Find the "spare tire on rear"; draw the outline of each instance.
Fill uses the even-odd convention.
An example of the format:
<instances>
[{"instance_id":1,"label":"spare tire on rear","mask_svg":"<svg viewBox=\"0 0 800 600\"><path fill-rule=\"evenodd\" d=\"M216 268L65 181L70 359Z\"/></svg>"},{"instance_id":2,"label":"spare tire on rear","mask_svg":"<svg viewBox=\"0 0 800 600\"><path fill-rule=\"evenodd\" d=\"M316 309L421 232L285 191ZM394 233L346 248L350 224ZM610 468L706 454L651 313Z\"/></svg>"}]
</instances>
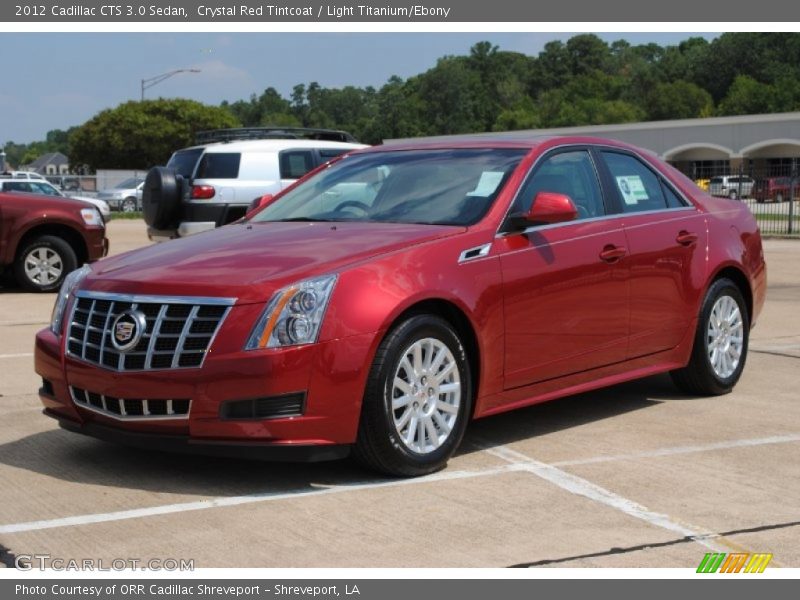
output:
<instances>
[{"instance_id":1,"label":"spare tire on rear","mask_svg":"<svg viewBox=\"0 0 800 600\"><path fill-rule=\"evenodd\" d=\"M148 226L160 230L174 229L178 226L183 184L184 178L173 169L166 167L153 167L148 173L143 187L142 206L144 219Z\"/></svg>"}]
</instances>

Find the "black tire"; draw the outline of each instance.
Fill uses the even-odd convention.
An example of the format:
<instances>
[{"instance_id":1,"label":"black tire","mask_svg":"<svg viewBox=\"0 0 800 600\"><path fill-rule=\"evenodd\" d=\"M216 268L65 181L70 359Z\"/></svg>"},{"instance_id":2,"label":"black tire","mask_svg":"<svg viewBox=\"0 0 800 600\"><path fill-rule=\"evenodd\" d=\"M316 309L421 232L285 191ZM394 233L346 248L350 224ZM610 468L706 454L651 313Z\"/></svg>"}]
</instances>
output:
<instances>
[{"instance_id":1,"label":"black tire","mask_svg":"<svg viewBox=\"0 0 800 600\"><path fill-rule=\"evenodd\" d=\"M164 230L174 229L178 226L183 184L183 177L173 169L165 167L154 167L148 172L143 189L142 206L144 219L147 225L155 229Z\"/></svg>"},{"instance_id":2,"label":"black tire","mask_svg":"<svg viewBox=\"0 0 800 600\"><path fill-rule=\"evenodd\" d=\"M36 292L50 292L58 290L66 275L77 268L77 259L76 254L72 247L63 239L55 236L43 235L26 242L18 251L14 267L16 280L26 290ZM26 261L38 250L44 255L56 255L61 270L60 275L52 281L42 279L38 280L26 271ZM55 264L53 260L49 260L49 264Z\"/></svg>"},{"instance_id":3,"label":"black tire","mask_svg":"<svg viewBox=\"0 0 800 600\"><path fill-rule=\"evenodd\" d=\"M746 304L741 292L734 282L726 278L721 278L714 281L707 292L701 309L691 357L687 367L670 372L673 381L680 390L692 395L719 395L729 393L738 381L745 365L748 349L750 322ZM724 296L731 297L738 307L742 325L742 348L738 363L730 375L723 377L717 374L712 366L709 354L709 341L707 333L713 307Z\"/></svg>"},{"instance_id":4,"label":"black tire","mask_svg":"<svg viewBox=\"0 0 800 600\"><path fill-rule=\"evenodd\" d=\"M131 213L136 211L138 207L137 206L136 198L128 197L121 202L120 207L121 212L126 213Z\"/></svg>"},{"instance_id":5,"label":"black tire","mask_svg":"<svg viewBox=\"0 0 800 600\"><path fill-rule=\"evenodd\" d=\"M379 346L368 377L362 408L357 439L352 456L361 464L371 469L394 476L409 477L424 475L444 468L462 440L472 408L472 385L470 368L464 348L456 332L447 321L433 315L422 314L409 317L389 332ZM452 428L439 447L427 453L414 452L408 447L395 426L392 406L393 380L405 353L416 341L432 338L444 344L452 354L460 381L460 401Z\"/></svg>"},{"instance_id":6,"label":"black tire","mask_svg":"<svg viewBox=\"0 0 800 600\"><path fill-rule=\"evenodd\" d=\"M775 198L775 201L779 203L782 203L784 200L783 195L782 193L778 193Z\"/></svg>"},{"instance_id":7,"label":"black tire","mask_svg":"<svg viewBox=\"0 0 800 600\"><path fill-rule=\"evenodd\" d=\"M731 200L735 200L738 198L738 194L736 190L730 190L728 196Z\"/></svg>"}]
</instances>

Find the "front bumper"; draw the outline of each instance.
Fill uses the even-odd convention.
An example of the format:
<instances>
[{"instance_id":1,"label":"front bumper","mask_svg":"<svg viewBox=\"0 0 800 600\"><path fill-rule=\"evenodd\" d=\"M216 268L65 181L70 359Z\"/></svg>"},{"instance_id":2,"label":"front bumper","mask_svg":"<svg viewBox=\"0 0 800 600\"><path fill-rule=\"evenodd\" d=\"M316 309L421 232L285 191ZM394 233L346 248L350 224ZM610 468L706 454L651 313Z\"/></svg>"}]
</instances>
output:
<instances>
[{"instance_id":1,"label":"front bumper","mask_svg":"<svg viewBox=\"0 0 800 600\"><path fill-rule=\"evenodd\" d=\"M63 429L110 442L141 449L234 458L291 462L315 462L342 459L350 454L350 445L316 445L282 444L253 441L220 441L195 439L187 435L166 434L130 431L93 422L79 423L68 419L52 411L45 409L43 413L56 419Z\"/></svg>"},{"instance_id":2,"label":"front bumper","mask_svg":"<svg viewBox=\"0 0 800 600\"><path fill-rule=\"evenodd\" d=\"M226 343L224 326L202 366L197 368L120 372L107 370L65 355L62 340L47 329L37 333L35 348L35 370L46 381L39 393L47 415L57 419L65 428L96 437L136 446L228 456L306 460L318 460L343 457L356 437L363 393L375 338L375 334L364 334L317 344L284 349L245 352ZM189 415L178 418L139 418L123 419L88 409L72 400L71 387L115 398L171 399L186 398L192 400ZM279 396L299 392L306 393L303 414L298 416L263 418L229 418L222 413L221 406L228 401ZM229 318L226 324L236 330L255 318ZM238 341L244 335L231 335Z\"/></svg>"}]
</instances>

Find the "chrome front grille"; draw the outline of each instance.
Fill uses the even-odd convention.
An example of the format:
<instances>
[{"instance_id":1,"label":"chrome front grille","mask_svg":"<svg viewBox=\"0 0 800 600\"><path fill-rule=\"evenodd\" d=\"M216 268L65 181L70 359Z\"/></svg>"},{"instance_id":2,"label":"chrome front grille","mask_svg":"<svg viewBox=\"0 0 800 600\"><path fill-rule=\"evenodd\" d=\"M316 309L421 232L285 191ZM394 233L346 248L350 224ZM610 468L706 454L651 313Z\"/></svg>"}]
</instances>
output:
<instances>
[{"instance_id":1,"label":"chrome front grille","mask_svg":"<svg viewBox=\"0 0 800 600\"><path fill-rule=\"evenodd\" d=\"M68 328L67 351L68 355L110 370L121 371L143 371L161 369L197 368L201 366L214 338L235 300L229 298L172 297L125 295L80 291L76 295ZM128 310L137 310L144 314L146 323L145 331L136 346L125 351L118 351L111 342L112 326L117 316Z\"/></svg>"},{"instance_id":2,"label":"chrome front grille","mask_svg":"<svg viewBox=\"0 0 800 600\"><path fill-rule=\"evenodd\" d=\"M153 419L186 419L189 415L191 401L187 399L123 399L96 393L70 386L70 392L73 400L77 405L92 411L118 419L134 420Z\"/></svg>"}]
</instances>

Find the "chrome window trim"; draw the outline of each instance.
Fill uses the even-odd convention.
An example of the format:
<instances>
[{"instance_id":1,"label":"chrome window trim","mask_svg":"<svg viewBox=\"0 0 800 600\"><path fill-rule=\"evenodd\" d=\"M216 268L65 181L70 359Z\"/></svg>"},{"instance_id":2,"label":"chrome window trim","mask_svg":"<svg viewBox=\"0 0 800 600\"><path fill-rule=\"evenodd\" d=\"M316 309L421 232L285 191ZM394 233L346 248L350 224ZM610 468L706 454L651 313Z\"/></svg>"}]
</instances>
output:
<instances>
[{"instance_id":1,"label":"chrome window trim","mask_svg":"<svg viewBox=\"0 0 800 600\"><path fill-rule=\"evenodd\" d=\"M238 298L220 297L152 295L128 294L103 292L84 290L78 290L73 294L77 297L116 302L170 304L197 304L223 306L233 306L236 302Z\"/></svg>"},{"instance_id":2,"label":"chrome window trim","mask_svg":"<svg viewBox=\"0 0 800 600\"><path fill-rule=\"evenodd\" d=\"M588 223L616 219L622 219L629 217L642 215L665 214L680 212L699 211L695 206L685 206L683 207L677 207L646 211L626 213L619 213L584 219L577 219L560 223L540 225L533 225L523 230L519 230L507 232L499 231L495 237L498 238L506 237L510 235L524 234L578 224Z\"/></svg>"},{"instance_id":3,"label":"chrome window trim","mask_svg":"<svg viewBox=\"0 0 800 600\"><path fill-rule=\"evenodd\" d=\"M75 392L75 386L69 385L70 398L78 408L86 410L120 421L163 421L188 420L191 412L192 400L188 398L189 406L186 414L150 415L147 406L148 399L140 399L143 404L143 415L127 415L124 405L124 399L119 398L120 414L115 413L106 409L106 395L99 394L104 408L100 409L90 404L77 400ZM172 405L173 399L166 400L168 412L172 410Z\"/></svg>"},{"instance_id":4,"label":"chrome window trim","mask_svg":"<svg viewBox=\"0 0 800 600\"><path fill-rule=\"evenodd\" d=\"M670 211L689 210L699 211L698 207L679 190L668 178L651 166L641 153L627 148L604 144L588 143L570 143L553 146L539 156L529 168L522 181L507 207L495 233L495 238L504 237L508 235L524 233L581 222L581 223L625 216L661 213ZM686 206L660 209L656 210L626 213L622 212L584 219L579 219L563 223L529 227L524 230L504 232L502 228L528 179L543 160L550 157L554 151L566 150L571 148L584 149L589 152L596 172L597 167L591 154L592 149L599 151L607 150L614 151L634 156L644 163L651 171L655 171L657 176L665 181L678 196L688 204ZM602 181L598 174L598 183L602 190Z\"/></svg>"}]
</instances>

